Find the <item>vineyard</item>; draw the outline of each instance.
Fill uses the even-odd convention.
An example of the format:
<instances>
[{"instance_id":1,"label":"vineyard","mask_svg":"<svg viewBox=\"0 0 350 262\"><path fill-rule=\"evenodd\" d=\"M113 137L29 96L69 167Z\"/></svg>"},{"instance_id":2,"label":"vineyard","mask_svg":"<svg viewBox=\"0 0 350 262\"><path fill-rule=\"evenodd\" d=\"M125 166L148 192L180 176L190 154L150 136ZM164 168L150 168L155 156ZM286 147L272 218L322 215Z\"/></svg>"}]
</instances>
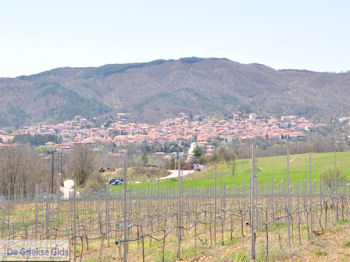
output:
<instances>
[{"instance_id":1,"label":"vineyard","mask_svg":"<svg viewBox=\"0 0 350 262\"><path fill-rule=\"evenodd\" d=\"M70 256L72 261L175 261L188 258L192 261L268 261L281 260L280 250L302 245L325 233L327 229L335 223L346 222L350 217L350 208L349 204L350 194L348 184L338 182L336 170L331 184L321 180L313 182L312 155L309 155L309 169L305 172L303 181L290 182L289 165L290 161L287 153L285 170L281 170L284 176L283 181L273 179L268 183L257 184L258 171L253 151L252 155L250 185L224 185L221 173L215 172L214 185L206 186L198 185L185 187L180 169L177 186L164 186L160 183L154 187L134 188L125 168L125 185L115 190L108 189L98 192L80 192L74 195L68 200L62 200L59 194L50 194L36 190L36 194L16 199L3 199L1 206L0 229L0 239L69 239L71 244ZM229 249L234 246L236 251L225 257L221 256L222 247ZM336 153L334 164L336 169Z\"/></svg>"}]
</instances>

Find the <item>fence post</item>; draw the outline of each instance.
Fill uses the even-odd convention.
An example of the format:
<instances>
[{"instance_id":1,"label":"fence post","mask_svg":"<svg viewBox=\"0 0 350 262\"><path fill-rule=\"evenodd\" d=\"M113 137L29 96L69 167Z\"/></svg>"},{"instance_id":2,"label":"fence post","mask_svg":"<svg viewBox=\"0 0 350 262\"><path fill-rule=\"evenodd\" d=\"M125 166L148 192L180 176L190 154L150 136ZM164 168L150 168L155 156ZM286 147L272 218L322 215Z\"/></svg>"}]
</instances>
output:
<instances>
[{"instance_id":1,"label":"fence post","mask_svg":"<svg viewBox=\"0 0 350 262\"><path fill-rule=\"evenodd\" d=\"M74 210L73 227L73 236L74 252L74 262L76 262L76 240L77 242L76 237L77 237L76 234L76 179L74 179L74 191L73 196L74 206Z\"/></svg>"},{"instance_id":2,"label":"fence post","mask_svg":"<svg viewBox=\"0 0 350 262\"><path fill-rule=\"evenodd\" d=\"M6 196L3 196L2 201L3 199L2 204L2 225L1 229L2 227L2 232L1 237L4 238L5 230L5 209L6 211L5 207L5 203L7 202Z\"/></svg>"},{"instance_id":3,"label":"fence post","mask_svg":"<svg viewBox=\"0 0 350 262\"><path fill-rule=\"evenodd\" d=\"M60 221L60 190L57 190L57 220Z\"/></svg>"},{"instance_id":4,"label":"fence post","mask_svg":"<svg viewBox=\"0 0 350 262\"><path fill-rule=\"evenodd\" d=\"M197 252L197 230L198 214L198 208L197 204L199 195L198 194L197 179L195 182L195 223L194 227L195 235L195 252Z\"/></svg>"},{"instance_id":5,"label":"fence post","mask_svg":"<svg viewBox=\"0 0 350 262\"><path fill-rule=\"evenodd\" d=\"M160 181L158 176L157 191L157 218L158 228L160 225Z\"/></svg>"},{"instance_id":6,"label":"fence post","mask_svg":"<svg viewBox=\"0 0 350 262\"><path fill-rule=\"evenodd\" d=\"M184 224L183 213L184 197L184 191L183 174L183 170L181 170L181 177L180 175L181 181L181 205L180 216L181 232L181 238L184 234Z\"/></svg>"},{"instance_id":7,"label":"fence post","mask_svg":"<svg viewBox=\"0 0 350 262\"><path fill-rule=\"evenodd\" d=\"M38 240L38 184L36 184L35 187L35 240Z\"/></svg>"},{"instance_id":8,"label":"fence post","mask_svg":"<svg viewBox=\"0 0 350 262\"><path fill-rule=\"evenodd\" d=\"M46 239L50 238L49 237L50 218L50 214L49 199L49 190L47 190L46 197L45 207L46 215L46 220L45 224L46 228Z\"/></svg>"},{"instance_id":9,"label":"fence post","mask_svg":"<svg viewBox=\"0 0 350 262\"><path fill-rule=\"evenodd\" d=\"M127 210L127 174L126 157L124 160L124 242L123 244L124 248L123 257L123 261L126 262L127 260L127 243L128 239L127 232L128 234L127 227L127 215L128 217Z\"/></svg>"},{"instance_id":10,"label":"fence post","mask_svg":"<svg viewBox=\"0 0 350 262\"><path fill-rule=\"evenodd\" d=\"M287 213L288 231L288 246L291 247L290 234L290 209L289 211L290 204L289 204L291 200L289 199L290 197L290 192L289 175L289 142L288 140L287 153Z\"/></svg>"},{"instance_id":11,"label":"fence post","mask_svg":"<svg viewBox=\"0 0 350 262\"><path fill-rule=\"evenodd\" d=\"M251 197L250 195L251 209L251 219L250 223L251 231L251 260L254 261L255 261L255 241L254 222L254 209L255 209L254 205L255 199L254 200L255 184L255 167L254 144L252 144L252 159L251 166L252 164L251 179L251 186L250 191Z\"/></svg>"},{"instance_id":12,"label":"fence post","mask_svg":"<svg viewBox=\"0 0 350 262\"><path fill-rule=\"evenodd\" d=\"M216 163L214 164L215 174L214 191L214 249L216 246L216 239L217 225L216 221L217 211L217 168Z\"/></svg>"},{"instance_id":13,"label":"fence post","mask_svg":"<svg viewBox=\"0 0 350 262\"><path fill-rule=\"evenodd\" d=\"M180 164L178 164L178 206L177 221L178 233L177 231L178 238L177 255L177 259L180 260L181 254L181 234L181 229L180 227L181 223L180 219L181 207L181 190L180 185L181 181L180 174Z\"/></svg>"},{"instance_id":14,"label":"fence post","mask_svg":"<svg viewBox=\"0 0 350 262\"><path fill-rule=\"evenodd\" d=\"M222 199L222 203L223 201L222 208L222 213L223 211L222 216L222 246L224 246L224 232L225 226L226 210L226 186L224 183L222 190L223 188Z\"/></svg>"},{"instance_id":15,"label":"fence post","mask_svg":"<svg viewBox=\"0 0 350 262\"><path fill-rule=\"evenodd\" d=\"M109 228L109 194L107 186L106 189L106 231L107 239L108 247L110 243Z\"/></svg>"},{"instance_id":16,"label":"fence post","mask_svg":"<svg viewBox=\"0 0 350 262\"><path fill-rule=\"evenodd\" d=\"M312 238L313 230L312 232L313 225L312 208L312 172L311 155L311 151L309 154L309 199L310 197L309 201L310 217L310 239L312 239Z\"/></svg>"},{"instance_id":17,"label":"fence post","mask_svg":"<svg viewBox=\"0 0 350 262\"><path fill-rule=\"evenodd\" d=\"M334 171L335 169L334 174L334 198L336 202L335 206L336 210L336 222L339 222L338 204L338 198L337 194L338 192L338 188L337 171L337 164L336 151L334 151Z\"/></svg>"},{"instance_id":18,"label":"fence post","mask_svg":"<svg viewBox=\"0 0 350 262\"><path fill-rule=\"evenodd\" d=\"M276 217L275 216L275 212L274 214L275 210L275 188L274 179L272 175L272 199L273 197L272 202L272 218Z\"/></svg>"}]
</instances>

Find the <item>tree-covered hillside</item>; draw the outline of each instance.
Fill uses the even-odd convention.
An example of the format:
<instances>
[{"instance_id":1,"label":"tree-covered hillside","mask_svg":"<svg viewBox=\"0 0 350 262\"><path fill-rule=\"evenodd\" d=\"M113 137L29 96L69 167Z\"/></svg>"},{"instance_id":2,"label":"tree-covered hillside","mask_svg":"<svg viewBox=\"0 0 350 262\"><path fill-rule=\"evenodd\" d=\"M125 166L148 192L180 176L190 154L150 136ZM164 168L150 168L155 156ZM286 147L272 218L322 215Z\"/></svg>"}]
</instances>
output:
<instances>
[{"instance_id":1,"label":"tree-covered hillside","mask_svg":"<svg viewBox=\"0 0 350 262\"><path fill-rule=\"evenodd\" d=\"M315 120L327 121L342 115L350 115L350 73L323 73L295 70L276 70L260 64L241 64L225 59L184 58L177 60L158 60L148 63L121 64L107 65L95 68L59 68L34 75L15 78L0 78L0 127L9 126L19 126L24 124L40 122L56 122L70 119L75 115L81 115L87 118L120 112L130 113L132 118L141 121L156 121L176 115L180 112L191 112L195 114L229 116L236 110L272 115L291 114L302 115Z\"/></svg>"}]
</instances>

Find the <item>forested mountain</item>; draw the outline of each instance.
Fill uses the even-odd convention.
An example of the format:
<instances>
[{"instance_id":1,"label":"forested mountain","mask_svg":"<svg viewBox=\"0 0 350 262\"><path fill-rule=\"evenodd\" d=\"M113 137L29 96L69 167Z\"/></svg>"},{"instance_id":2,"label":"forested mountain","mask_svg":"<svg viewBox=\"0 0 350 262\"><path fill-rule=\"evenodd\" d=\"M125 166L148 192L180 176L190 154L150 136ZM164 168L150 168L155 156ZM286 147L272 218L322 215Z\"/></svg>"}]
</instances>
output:
<instances>
[{"instance_id":1,"label":"forested mountain","mask_svg":"<svg viewBox=\"0 0 350 262\"><path fill-rule=\"evenodd\" d=\"M19 126L30 123L63 121L72 119L76 115L81 115L87 118L120 112L130 113L131 117L138 121L153 122L185 112L195 114L229 116L235 110L265 114L291 114L302 115L315 120L327 121L334 117L350 114L350 73L323 73L300 70L276 70L260 64L240 64L227 59L211 58L197 58L193 57L176 60L157 60L149 63L115 64L92 68L60 68L33 75L14 78L0 78L0 127L9 126Z\"/></svg>"}]
</instances>

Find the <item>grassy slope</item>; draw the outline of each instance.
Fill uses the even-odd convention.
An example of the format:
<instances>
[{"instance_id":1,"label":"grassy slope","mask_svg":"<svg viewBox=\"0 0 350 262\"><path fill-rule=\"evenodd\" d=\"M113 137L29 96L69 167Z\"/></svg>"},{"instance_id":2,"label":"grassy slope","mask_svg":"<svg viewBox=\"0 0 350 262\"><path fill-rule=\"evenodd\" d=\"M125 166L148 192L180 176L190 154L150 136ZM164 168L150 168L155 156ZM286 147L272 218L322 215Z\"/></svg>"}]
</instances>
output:
<instances>
[{"instance_id":1,"label":"grassy slope","mask_svg":"<svg viewBox=\"0 0 350 262\"><path fill-rule=\"evenodd\" d=\"M286 156L276 156L270 157L258 158L257 162L258 172L258 183L271 183L272 178L277 182L283 180L284 174L284 170L286 167ZM237 160L236 174L232 177L232 165L227 165L224 163L219 163L217 169L218 175L218 183L220 175L222 175L223 183L227 185L248 185L251 171L251 159ZM304 178L305 171L308 179L309 165L308 154L290 155L290 182L302 181ZM312 178L315 182L319 180L319 175L328 167L334 168L334 153L312 153ZM214 168L211 166L204 171L190 175L184 179L184 186L193 186L197 183L199 186L210 185L214 185ZM345 172L346 175L350 177L350 152L341 152L337 154L337 167ZM171 186L177 186L177 179L173 178L160 183L162 187ZM147 184L138 184L137 187L147 188ZM157 186L157 181L150 183L151 187Z\"/></svg>"}]
</instances>

